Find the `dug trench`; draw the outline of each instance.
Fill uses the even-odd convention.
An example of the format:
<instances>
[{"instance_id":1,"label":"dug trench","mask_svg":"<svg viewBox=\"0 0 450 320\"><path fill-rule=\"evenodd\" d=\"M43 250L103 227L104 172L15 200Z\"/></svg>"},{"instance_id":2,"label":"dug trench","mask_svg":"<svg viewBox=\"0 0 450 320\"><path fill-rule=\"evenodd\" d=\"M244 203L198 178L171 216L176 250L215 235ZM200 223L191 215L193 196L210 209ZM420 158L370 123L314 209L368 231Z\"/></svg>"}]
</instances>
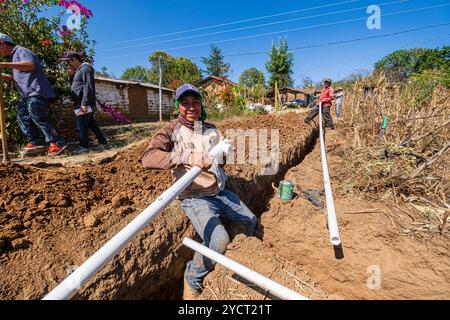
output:
<instances>
[{"instance_id":1,"label":"dug trench","mask_svg":"<svg viewBox=\"0 0 450 320\"><path fill-rule=\"evenodd\" d=\"M143 143L94 164L71 167L63 166L37 167L12 165L0 168L1 193L0 204L0 299L39 299L58 285L75 267L80 265L149 205L173 183L169 172L144 170L140 163L140 157L147 144ZM199 240L178 202L174 202L133 240L87 284L81 288L75 299L180 299L182 292L182 280L186 262L192 258L193 252L182 245L183 237L192 237ZM277 116L264 115L256 118L227 120L217 124L222 133L229 129L280 129L280 166L276 175L261 175L262 166L240 165L227 165L226 170L230 178L228 187L236 192L255 214L259 216L266 210L274 194L272 184L281 181L290 168L297 166L314 147L318 136L318 127L303 124L304 115L290 113ZM231 226L231 236L238 236L239 230ZM262 235L265 231L260 227L257 234Z\"/></svg>"},{"instance_id":2,"label":"dug trench","mask_svg":"<svg viewBox=\"0 0 450 320\"><path fill-rule=\"evenodd\" d=\"M314 205L307 197L300 195L287 203L274 196L260 220L260 227L264 232L257 238L238 236L228 247L227 256L311 299L372 299L377 300L448 299L450 295L450 279L448 275L450 270L449 231L437 229L441 222L436 214L423 213L407 203L386 200L369 192L349 191L348 182L342 172L348 169L346 151L351 150L353 140L346 137L344 125L340 122L337 130L327 132L326 139L328 160L338 221L343 245L343 259L336 259L329 237L324 208ZM272 298L265 292L240 278L222 266L218 266L205 280L205 289L200 300L258 300ZM324 189L320 147L318 144L297 167L290 168L285 177L305 191ZM324 197L319 194L317 198L324 204Z\"/></svg>"}]
</instances>

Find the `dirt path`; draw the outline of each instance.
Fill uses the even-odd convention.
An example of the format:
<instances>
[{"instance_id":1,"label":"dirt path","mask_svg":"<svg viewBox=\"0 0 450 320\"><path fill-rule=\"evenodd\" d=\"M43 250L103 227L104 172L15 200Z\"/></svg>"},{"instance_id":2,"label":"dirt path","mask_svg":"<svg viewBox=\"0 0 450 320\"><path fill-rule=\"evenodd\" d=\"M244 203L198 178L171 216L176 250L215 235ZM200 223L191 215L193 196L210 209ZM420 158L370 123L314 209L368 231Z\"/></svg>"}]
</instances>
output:
<instances>
[{"instance_id":1,"label":"dirt path","mask_svg":"<svg viewBox=\"0 0 450 320\"><path fill-rule=\"evenodd\" d=\"M344 250L344 259L338 261L330 243L323 209L315 207L312 203L302 196L290 203L283 203L277 198L272 199L269 210L262 215L259 239L248 239L238 238L230 246L228 256L279 282L292 289L313 299L450 299L450 260L448 236L411 234L408 229L415 223L425 223L428 218L407 208L403 208L409 215L385 203L366 200L360 196L351 196L342 194L338 177L333 175L342 160L339 155L340 147L345 146L346 141L340 141L338 132L328 132L329 162L336 199L336 206ZM232 273L219 266L207 279L207 287L201 299L265 299L267 295L259 289L249 288L233 279ZM300 165L290 169L285 178L292 181L306 190L310 189L323 190L323 183L320 152L318 143L313 151ZM380 271L380 289L376 288L378 283L373 276Z\"/></svg>"},{"instance_id":2,"label":"dirt path","mask_svg":"<svg viewBox=\"0 0 450 320\"><path fill-rule=\"evenodd\" d=\"M90 165L95 164L116 156L117 154L126 150L131 149L143 143L150 136L166 123L141 123L123 126L103 127L102 130L107 138L109 143L108 148L104 148L96 144L95 137L91 136L91 142L93 146L90 153L78 155L75 152L79 146L78 142L70 142L67 150L60 156L53 158L46 157L46 150L41 151L42 155L37 154L20 158L18 152L13 159L13 163L25 166L35 166L42 169L49 168L57 168Z\"/></svg>"}]
</instances>

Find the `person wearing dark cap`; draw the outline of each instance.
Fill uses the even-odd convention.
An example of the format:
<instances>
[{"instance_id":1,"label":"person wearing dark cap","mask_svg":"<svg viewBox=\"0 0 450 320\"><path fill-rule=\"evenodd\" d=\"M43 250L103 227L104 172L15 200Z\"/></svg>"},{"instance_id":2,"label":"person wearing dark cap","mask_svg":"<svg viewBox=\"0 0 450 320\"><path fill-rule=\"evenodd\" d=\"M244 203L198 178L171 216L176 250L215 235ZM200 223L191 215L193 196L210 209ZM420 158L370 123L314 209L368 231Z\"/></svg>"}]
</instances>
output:
<instances>
[{"instance_id":1,"label":"person wearing dark cap","mask_svg":"<svg viewBox=\"0 0 450 320\"><path fill-rule=\"evenodd\" d=\"M94 69L91 64L84 62L83 56L81 53L73 51L68 51L60 60L68 63L70 68L74 73L71 89L71 96L74 103L74 110L76 117L76 121L80 136L80 147L75 153L84 153L89 152L90 148L89 135L89 129L93 132L102 146L107 146L107 141L96 121L94 115L96 108L96 103L95 74Z\"/></svg>"},{"instance_id":2,"label":"person wearing dark cap","mask_svg":"<svg viewBox=\"0 0 450 320\"><path fill-rule=\"evenodd\" d=\"M25 149L27 151L42 149L50 145L48 151L48 155L53 157L61 154L67 146L63 137L59 136L55 128L49 119L49 110L50 100L54 98L55 94L51 85L48 79L45 75L43 66L40 60L34 53L27 49L18 45L7 35L0 33L0 56L5 57L12 57L12 62L0 62L0 68L8 68L13 69L13 75L2 74L1 77L5 80L14 81L21 96L18 106L17 118L21 129L27 138L29 142Z\"/></svg>"},{"instance_id":3,"label":"person wearing dark cap","mask_svg":"<svg viewBox=\"0 0 450 320\"><path fill-rule=\"evenodd\" d=\"M321 93L320 99L319 100L322 104L322 110L323 116L325 123L326 128L334 130L334 126L333 119L331 113L331 108L333 105L333 101L335 98L335 93L332 87L331 88L332 82L331 78L324 81L324 87ZM310 124L319 114L319 106L313 109L305 120L305 123Z\"/></svg>"},{"instance_id":4,"label":"person wearing dark cap","mask_svg":"<svg viewBox=\"0 0 450 320\"><path fill-rule=\"evenodd\" d=\"M179 118L158 132L150 142L142 157L143 166L148 169L171 170L176 182L187 173L192 167L199 167L203 170L199 177L179 196L182 208L203 240L205 245L215 251L223 254L230 242L230 237L220 219L224 218L238 224L242 227L245 234L252 236L257 224L257 218L236 195L225 188L226 178L222 165L215 160L210 159L208 153L212 146L213 139L216 143L220 140L220 135L215 126L206 122L207 115L202 105L202 99L200 91L192 85L187 84L177 89L175 107L179 114ZM184 300L191 300L199 295L203 287L204 278L214 269L215 263L197 253L187 265L184 278Z\"/></svg>"}]
</instances>

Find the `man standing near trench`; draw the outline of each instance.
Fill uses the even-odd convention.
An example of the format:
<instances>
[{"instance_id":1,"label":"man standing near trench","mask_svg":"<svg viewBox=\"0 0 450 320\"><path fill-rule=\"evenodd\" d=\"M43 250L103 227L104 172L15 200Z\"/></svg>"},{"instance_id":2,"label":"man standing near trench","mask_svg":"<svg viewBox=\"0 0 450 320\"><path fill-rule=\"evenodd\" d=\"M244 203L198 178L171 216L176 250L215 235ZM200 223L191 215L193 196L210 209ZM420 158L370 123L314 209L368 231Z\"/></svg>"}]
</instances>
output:
<instances>
[{"instance_id":1,"label":"man standing near trench","mask_svg":"<svg viewBox=\"0 0 450 320\"><path fill-rule=\"evenodd\" d=\"M331 108L333 105L333 101L335 98L335 93L332 87L331 88L332 80L327 78L324 82L324 87L321 93L320 100L318 101L322 103L322 107L323 117L325 121L326 128L334 130L334 126L333 119L331 113ZM310 112L308 116L305 120L305 123L310 124L319 114L319 105Z\"/></svg>"},{"instance_id":2,"label":"man standing near trench","mask_svg":"<svg viewBox=\"0 0 450 320\"><path fill-rule=\"evenodd\" d=\"M37 150L44 148L49 144L48 155L53 157L62 153L67 147L64 139L57 133L55 128L50 122L48 113L50 102L55 96L53 89L48 79L45 75L43 65L37 56L29 50L18 45L7 35L0 33L0 56L4 57L8 56L12 56L12 62L0 62L0 68L8 68L13 69L13 76L2 74L2 79L9 81L14 80L21 96L18 106L17 118L21 129L28 139L30 143L25 147L25 151Z\"/></svg>"},{"instance_id":3,"label":"man standing near trench","mask_svg":"<svg viewBox=\"0 0 450 320\"><path fill-rule=\"evenodd\" d=\"M171 170L177 181L192 168L198 167L204 170L200 175L179 197L183 209L207 247L223 255L231 239L221 221L222 217L243 227L245 234L252 236L256 228L257 218L235 194L225 188L226 177L222 165L212 160L206 152L200 152L196 147L200 143L207 152L211 146L206 132L216 130L213 125L205 122L207 116L203 109L200 91L192 85L184 85L176 91L176 108L180 115L179 118L160 131L156 135L150 142L144 153L142 160L143 166L150 169ZM184 300L192 300L202 292L204 279L214 268L215 262L196 253L193 260L187 264L184 280Z\"/></svg>"},{"instance_id":4,"label":"man standing near trench","mask_svg":"<svg viewBox=\"0 0 450 320\"><path fill-rule=\"evenodd\" d=\"M74 110L76 117L76 121L80 137L80 148L75 152L79 154L89 152L90 148L89 135L89 129L93 132L102 146L107 146L107 141L96 121L94 115L96 108L95 72L93 67L89 63L85 62L81 53L73 51L68 51L60 60L69 63L70 69L75 72L71 88L71 94L74 105Z\"/></svg>"}]
</instances>

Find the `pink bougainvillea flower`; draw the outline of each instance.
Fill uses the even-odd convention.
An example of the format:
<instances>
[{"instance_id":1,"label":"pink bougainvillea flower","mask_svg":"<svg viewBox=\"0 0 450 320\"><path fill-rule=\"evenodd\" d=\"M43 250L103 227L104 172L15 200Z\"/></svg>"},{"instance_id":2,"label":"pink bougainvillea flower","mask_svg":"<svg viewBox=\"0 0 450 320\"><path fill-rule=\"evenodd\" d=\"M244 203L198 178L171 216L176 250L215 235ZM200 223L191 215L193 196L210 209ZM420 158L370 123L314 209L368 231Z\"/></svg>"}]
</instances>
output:
<instances>
[{"instance_id":1,"label":"pink bougainvillea flower","mask_svg":"<svg viewBox=\"0 0 450 320\"><path fill-rule=\"evenodd\" d=\"M97 101L98 104L102 110L103 111L111 115L114 119L120 123L125 124L131 124L132 122L131 120L122 113L116 110L110 105L108 105L99 101Z\"/></svg>"}]
</instances>

